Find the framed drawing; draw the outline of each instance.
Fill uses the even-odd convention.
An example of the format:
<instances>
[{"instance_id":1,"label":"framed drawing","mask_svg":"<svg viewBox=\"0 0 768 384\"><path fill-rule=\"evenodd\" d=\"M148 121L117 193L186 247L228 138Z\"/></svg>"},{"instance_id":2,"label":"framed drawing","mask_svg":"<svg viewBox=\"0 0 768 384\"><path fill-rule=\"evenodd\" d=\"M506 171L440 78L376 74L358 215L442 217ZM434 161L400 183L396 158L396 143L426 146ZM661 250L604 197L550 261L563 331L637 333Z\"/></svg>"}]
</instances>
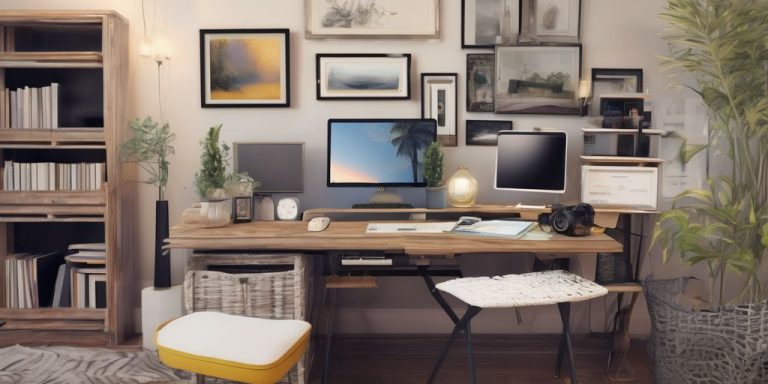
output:
<instances>
[{"instance_id":1,"label":"framed drawing","mask_svg":"<svg viewBox=\"0 0 768 384\"><path fill-rule=\"evenodd\" d=\"M522 0L520 43L558 43L575 44L580 42L580 11L581 0Z\"/></svg>"},{"instance_id":2,"label":"framed drawing","mask_svg":"<svg viewBox=\"0 0 768 384\"><path fill-rule=\"evenodd\" d=\"M601 97L604 95L616 95L638 93L643 93L643 70L640 68L592 68L591 73L591 95L592 99L590 115L596 116L600 114Z\"/></svg>"},{"instance_id":3,"label":"framed drawing","mask_svg":"<svg viewBox=\"0 0 768 384\"><path fill-rule=\"evenodd\" d=\"M310 38L335 37L419 37L428 38L439 37L439 0L306 0L305 10L306 16L306 36Z\"/></svg>"},{"instance_id":4,"label":"framed drawing","mask_svg":"<svg viewBox=\"0 0 768 384\"><path fill-rule=\"evenodd\" d=\"M201 29L200 34L201 102L201 108L218 107L290 107L290 84L289 29Z\"/></svg>"},{"instance_id":5,"label":"framed drawing","mask_svg":"<svg viewBox=\"0 0 768 384\"><path fill-rule=\"evenodd\" d=\"M466 125L465 129L466 135L466 145L472 145L495 146L497 145L499 131L513 129L513 125L512 121L494 120L466 120Z\"/></svg>"},{"instance_id":6,"label":"framed drawing","mask_svg":"<svg viewBox=\"0 0 768 384\"><path fill-rule=\"evenodd\" d=\"M498 44L507 45L516 44L518 40L520 16L520 0L462 0L462 17L461 22L462 48L492 48Z\"/></svg>"},{"instance_id":7,"label":"framed drawing","mask_svg":"<svg viewBox=\"0 0 768 384\"><path fill-rule=\"evenodd\" d=\"M579 115L581 110L578 98L581 68L581 45L575 46L524 46L496 47L495 113L542 114L569 115Z\"/></svg>"},{"instance_id":8,"label":"framed drawing","mask_svg":"<svg viewBox=\"0 0 768 384\"><path fill-rule=\"evenodd\" d=\"M320 100L339 100L362 99L376 100L399 99L410 99L410 74L411 54L316 54L316 81L317 85L316 98Z\"/></svg>"},{"instance_id":9,"label":"framed drawing","mask_svg":"<svg viewBox=\"0 0 768 384\"><path fill-rule=\"evenodd\" d=\"M454 73L421 73L421 93L422 113L420 117L434 119L437 121L437 133L439 142L444 146L457 146L457 118L458 114L457 107L457 82L458 74Z\"/></svg>"},{"instance_id":10,"label":"framed drawing","mask_svg":"<svg viewBox=\"0 0 768 384\"><path fill-rule=\"evenodd\" d=\"M494 78L494 54L467 54L467 65L466 110L470 112L494 112L494 94L493 90Z\"/></svg>"}]
</instances>

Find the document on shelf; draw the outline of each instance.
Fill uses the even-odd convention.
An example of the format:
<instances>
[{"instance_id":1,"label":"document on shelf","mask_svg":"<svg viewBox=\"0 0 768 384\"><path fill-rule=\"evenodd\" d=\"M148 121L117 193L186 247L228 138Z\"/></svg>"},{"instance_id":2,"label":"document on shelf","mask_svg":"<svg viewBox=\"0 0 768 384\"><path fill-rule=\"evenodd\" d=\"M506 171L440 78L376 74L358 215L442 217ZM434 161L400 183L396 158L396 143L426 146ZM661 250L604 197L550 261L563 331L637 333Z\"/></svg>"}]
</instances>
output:
<instances>
[{"instance_id":1,"label":"document on shelf","mask_svg":"<svg viewBox=\"0 0 768 384\"><path fill-rule=\"evenodd\" d=\"M509 220L492 220L482 221L478 220L473 222L463 223L462 218L452 231L454 233L502 237L516 239L523 237L527 232L533 228L536 223L531 221ZM464 222L470 221L465 219Z\"/></svg>"}]
</instances>

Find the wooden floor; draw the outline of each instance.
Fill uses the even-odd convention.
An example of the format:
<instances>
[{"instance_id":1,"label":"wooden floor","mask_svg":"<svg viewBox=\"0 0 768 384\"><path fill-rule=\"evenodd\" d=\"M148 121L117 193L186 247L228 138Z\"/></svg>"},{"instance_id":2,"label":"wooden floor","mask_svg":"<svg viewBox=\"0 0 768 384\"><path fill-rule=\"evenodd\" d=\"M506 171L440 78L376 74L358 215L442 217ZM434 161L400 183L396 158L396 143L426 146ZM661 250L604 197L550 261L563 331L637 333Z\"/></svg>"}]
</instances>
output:
<instances>
[{"instance_id":1,"label":"wooden floor","mask_svg":"<svg viewBox=\"0 0 768 384\"><path fill-rule=\"evenodd\" d=\"M328 383L337 384L425 384L444 344L445 336L393 336L361 337L339 336L334 338ZM490 336L474 335L473 340L477 370L477 382L483 384L571 383L569 378L554 379L554 369L559 335ZM584 384L616 383L605 374L610 341L604 336L575 336L574 347L578 382ZM451 350L435 382L439 384L469 383L467 355L464 342L459 341ZM642 383L653 383L651 362L645 350L645 342L633 342L628 355L629 365L634 379L621 382ZM322 375L322 350L317 350L309 382L320 383ZM564 366L563 376L568 376L568 369Z\"/></svg>"}]
</instances>

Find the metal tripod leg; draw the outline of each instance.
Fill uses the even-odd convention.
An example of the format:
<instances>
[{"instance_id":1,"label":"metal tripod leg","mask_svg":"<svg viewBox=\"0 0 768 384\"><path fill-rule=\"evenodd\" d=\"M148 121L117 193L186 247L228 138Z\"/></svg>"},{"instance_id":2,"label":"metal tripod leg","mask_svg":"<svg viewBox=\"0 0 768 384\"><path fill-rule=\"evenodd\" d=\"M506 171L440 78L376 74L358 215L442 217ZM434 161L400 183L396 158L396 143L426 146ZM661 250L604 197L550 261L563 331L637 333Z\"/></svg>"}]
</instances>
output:
<instances>
[{"instance_id":1,"label":"metal tripod leg","mask_svg":"<svg viewBox=\"0 0 768 384\"><path fill-rule=\"evenodd\" d=\"M454 324L456 324L460 321L458 317L442 296L439 291L436 287L434 282L431 276L428 271L428 266L418 266L417 268L424 281L427 286L430 293L444 311L451 319Z\"/></svg>"},{"instance_id":2,"label":"metal tripod leg","mask_svg":"<svg viewBox=\"0 0 768 384\"><path fill-rule=\"evenodd\" d=\"M573 355L573 350L571 341L570 324L570 309L571 305L569 301L564 303L558 303L558 310L559 310L563 327L562 336L557 358L556 377L559 377L560 370L563 359L563 352L566 355L569 365L571 380L571 384L577 384L575 365Z\"/></svg>"},{"instance_id":3,"label":"metal tripod leg","mask_svg":"<svg viewBox=\"0 0 768 384\"><path fill-rule=\"evenodd\" d=\"M476 379L474 361L471 345L470 328L470 322L473 317L475 317L483 308L472 306L468 306L467 310L461 319L456 322L453 330L440 357L428 379L429 384L433 383L445 358L447 355L454 340L459 333L463 331L466 333L466 337L470 364L470 383L474 384L477 382Z\"/></svg>"}]
</instances>

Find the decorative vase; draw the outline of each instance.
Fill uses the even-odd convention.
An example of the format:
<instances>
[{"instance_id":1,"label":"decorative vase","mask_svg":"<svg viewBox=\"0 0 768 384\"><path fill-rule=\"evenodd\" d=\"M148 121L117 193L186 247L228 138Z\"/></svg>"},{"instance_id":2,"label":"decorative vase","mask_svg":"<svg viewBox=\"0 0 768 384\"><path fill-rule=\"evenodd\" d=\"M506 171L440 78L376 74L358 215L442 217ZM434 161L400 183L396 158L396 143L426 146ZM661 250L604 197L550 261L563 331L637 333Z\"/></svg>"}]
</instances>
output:
<instances>
[{"instance_id":1,"label":"decorative vase","mask_svg":"<svg viewBox=\"0 0 768 384\"><path fill-rule=\"evenodd\" d=\"M440 186L438 187L426 187L426 208L433 209L440 209L445 208L446 194L446 190L445 186Z\"/></svg>"},{"instance_id":2,"label":"decorative vase","mask_svg":"<svg viewBox=\"0 0 768 384\"><path fill-rule=\"evenodd\" d=\"M200 223L202 227L209 228L225 226L229 224L231 220L231 199L224 199L226 200L207 201L201 202L200 215Z\"/></svg>"},{"instance_id":3,"label":"decorative vase","mask_svg":"<svg viewBox=\"0 0 768 384\"><path fill-rule=\"evenodd\" d=\"M170 249L163 249L164 242L169 236L169 209L167 200L156 201L155 226L155 242L154 265L154 288L167 288L171 286L171 274Z\"/></svg>"},{"instance_id":4,"label":"decorative vase","mask_svg":"<svg viewBox=\"0 0 768 384\"><path fill-rule=\"evenodd\" d=\"M449 179L447 183L447 192L448 202L451 206L458 207L470 207L475 204L478 192L478 186L477 181L466 166L461 165L458 169Z\"/></svg>"}]
</instances>

